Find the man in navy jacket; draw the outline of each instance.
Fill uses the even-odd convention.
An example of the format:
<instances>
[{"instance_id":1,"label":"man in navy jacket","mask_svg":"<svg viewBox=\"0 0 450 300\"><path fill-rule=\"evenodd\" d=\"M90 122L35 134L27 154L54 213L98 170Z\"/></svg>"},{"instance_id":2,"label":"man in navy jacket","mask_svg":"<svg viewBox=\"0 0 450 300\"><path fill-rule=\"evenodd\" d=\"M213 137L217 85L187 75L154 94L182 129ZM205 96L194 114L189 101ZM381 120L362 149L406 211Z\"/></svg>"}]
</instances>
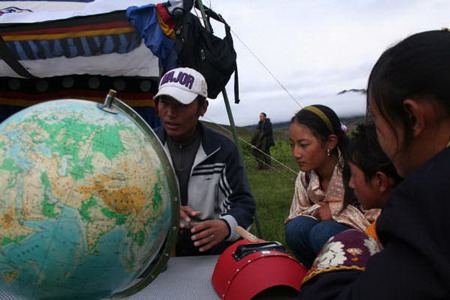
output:
<instances>
[{"instance_id":1,"label":"man in navy jacket","mask_svg":"<svg viewBox=\"0 0 450 300\"><path fill-rule=\"evenodd\" d=\"M207 98L207 85L203 76L198 72L189 68L177 68L166 73L161 79L158 92L155 97L158 113L163 121L163 126L157 129L156 132L172 161L178 180L181 200L180 217L180 231L175 254L180 255L219 254L229 245L240 237L235 231L237 225L247 228L252 224L256 205L249 188L237 147L232 141L223 135L202 125L198 119L206 112L208 105Z\"/></svg>"}]
</instances>

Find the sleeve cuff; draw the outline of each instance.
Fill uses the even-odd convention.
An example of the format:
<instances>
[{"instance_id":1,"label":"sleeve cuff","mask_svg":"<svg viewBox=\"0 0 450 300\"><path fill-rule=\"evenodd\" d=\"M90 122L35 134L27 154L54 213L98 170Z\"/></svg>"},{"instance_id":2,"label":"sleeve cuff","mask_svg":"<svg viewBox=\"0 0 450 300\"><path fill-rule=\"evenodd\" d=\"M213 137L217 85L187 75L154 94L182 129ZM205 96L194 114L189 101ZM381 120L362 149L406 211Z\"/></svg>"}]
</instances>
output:
<instances>
[{"instance_id":1,"label":"sleeve cuff","mask_svg":"<svg viewBox=\"0 0 450 300\"><path fill-rule=\"evenodd\" d=\"M225 216L220 217L220 219L225 221L228 225L229 227L230 233L226 241L234 241L241 237L240 236L236 231L235 229L237 225L238 225L236 220L233 216L229 215L225 215Z\"/></svg>"}]
</instances>

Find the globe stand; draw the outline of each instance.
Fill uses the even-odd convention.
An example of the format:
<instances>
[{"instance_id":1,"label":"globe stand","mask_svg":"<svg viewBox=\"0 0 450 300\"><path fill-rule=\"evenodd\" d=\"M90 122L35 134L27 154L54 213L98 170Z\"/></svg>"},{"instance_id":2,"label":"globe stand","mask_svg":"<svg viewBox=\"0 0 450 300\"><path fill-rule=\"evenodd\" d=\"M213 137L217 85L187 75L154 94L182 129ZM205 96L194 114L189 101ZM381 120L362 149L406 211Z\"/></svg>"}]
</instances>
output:
<instances>
[{"instance_id":1,"label":"globe stand","mask_svg":"<svg viewBox=\"0 0 450 300\"><path fill-rule=\"evenodd\" d=\"M178 186L172 186L173 195L170 195L172 216L171 217L170 227L163 245L157 256L155 257L156 261L150 263L144 270L141 275L146 275L141 279L137 279L132 285L121 291L109 297L108 299L121 299L132 295L142 290L146 287L166 268L170 255L174 251L178 232L179 217ZM148 133L148 136L154 137L162 146L155 150L163 160L165 160L166 171L169 176L173 178L167 182L172 183L177 183L173 168L164 150L163 146L149 125L136 113L127 105L119 99L115 97L117 91L110 90L105 100L105 104L99 104L98 108L110 113L117 114L120 110L131 116L138 126Z\"/></svg>"},{"instance_id":2,"label":"globe stand","mask_svg":"<svg viewBox=\"0 0 450 300\"><path fill-rule=\"evenodd\" d=\"M113 104L114 100L116 100L121 101L116 98L115 97L117 93L115 90L110 89L105 99L105 103L101 104L100 102L97 106L97 107L106 112L116 114L118 113L117 109L114 108Z\"/></svg>"}]
</instances>

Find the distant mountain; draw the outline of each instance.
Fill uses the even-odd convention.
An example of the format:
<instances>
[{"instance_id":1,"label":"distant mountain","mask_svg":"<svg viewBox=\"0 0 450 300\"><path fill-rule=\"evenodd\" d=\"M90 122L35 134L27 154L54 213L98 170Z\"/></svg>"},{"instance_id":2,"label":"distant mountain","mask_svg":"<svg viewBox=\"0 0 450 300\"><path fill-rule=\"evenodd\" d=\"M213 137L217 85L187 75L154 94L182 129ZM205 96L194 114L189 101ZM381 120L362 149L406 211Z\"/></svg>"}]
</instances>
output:
<instances>
[{"instance_id":1,"label":"distant mountain","mask_svg":"<svg viewBox=\"0 0 450 300\"><path fill-rule=\"evenodd\" d=\"M365 117L366 116L363 115L359 116L345 117L341 118L342 123L348 126L358 122L363 122ZM286 122L282 122L272 123L272 128L275 129L279 129L288 128L289 126L290 121L284 121ZM258 125L248 125L241 127L246 129L255 130L257 126Z\"/></svg>"},{"instance_id":2,"label":"distant mountain","mask_svg":"<svg viewBox=\"0 0 450 300\"><path fill-rule=\"evenodd\" d=\"M286 121L284 122L272 123L272 128L274 129L281 128L285 128L289 127L289 125L290 121ZM255 124L251 125L244 126L241 128L245 128L249 129L254 130L257 128L257 124Z\"/></svg>"},{"instance_id":3,"label":"distant mountain","mask_svg":"<svg viewBox=\"0 0 450 300\"><path fill-rule=\"evenodd\" d=\"M339 95L340 95L348 93L357 93L366 94L366 89L351 89L347 90L343 90L336 94Z\"/></svg>"}]
</instances>

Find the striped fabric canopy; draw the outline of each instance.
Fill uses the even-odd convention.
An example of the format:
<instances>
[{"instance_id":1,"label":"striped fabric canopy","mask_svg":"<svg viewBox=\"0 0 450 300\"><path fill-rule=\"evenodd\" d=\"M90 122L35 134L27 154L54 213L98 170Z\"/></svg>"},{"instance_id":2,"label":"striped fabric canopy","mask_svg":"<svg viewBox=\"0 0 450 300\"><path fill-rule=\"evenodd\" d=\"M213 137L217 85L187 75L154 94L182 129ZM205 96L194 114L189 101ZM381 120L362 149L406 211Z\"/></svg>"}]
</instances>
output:
<instances>
[{"instance_id":1,"label":"striped fabric canopy","mask_svg":"<svg viewBox=\"0 0 450 300\"><path fill-rule=\"evenodd\" d=\"M149 0L62 0L58 1L0 1L0 121L22 108L36 103L55 99L74 98L103 102L109 89L117 89L117 97L124 101L137 110L152 127L161 125L154 108L153 96L156 92L159 75L163 70L174 66L175 58L172 50L174 42L173 23L167 9L168 3L149 4Z\"/></svg>"}]
</instances>

